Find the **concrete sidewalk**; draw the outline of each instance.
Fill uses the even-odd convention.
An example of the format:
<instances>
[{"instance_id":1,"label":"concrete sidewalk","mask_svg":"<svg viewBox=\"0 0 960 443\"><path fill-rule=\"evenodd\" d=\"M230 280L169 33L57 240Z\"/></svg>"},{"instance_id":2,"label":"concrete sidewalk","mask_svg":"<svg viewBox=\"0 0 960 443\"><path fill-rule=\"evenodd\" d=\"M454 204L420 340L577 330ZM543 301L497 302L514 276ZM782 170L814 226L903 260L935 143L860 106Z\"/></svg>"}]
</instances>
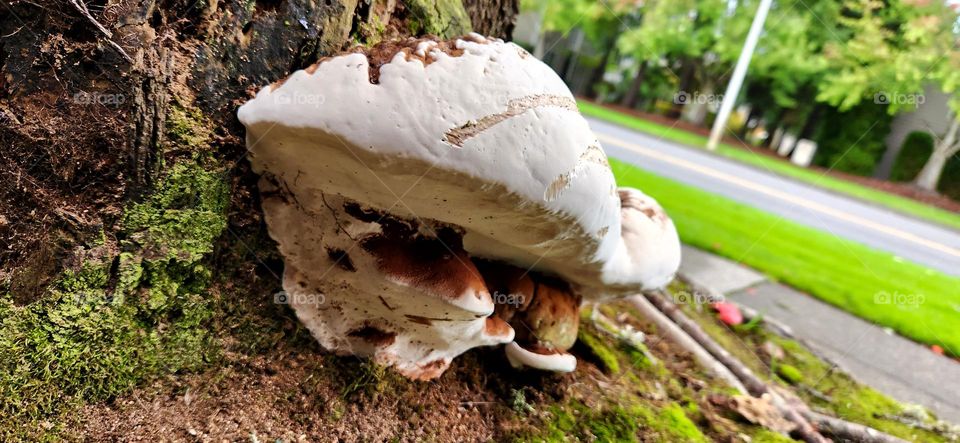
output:
<instances>
[{"instance_id":1,"label":"concrete sidewalk","mask_svg":"<svg viewBox=\"0 0 960 443\"><path fill-rule=\"evenodd\" d=\"M688 246L684 246L680 274L697 285L709 288L725 295L728 299L754 309L790 327L796 337L804 341L818 353L833 361L857 380L891 396L899 401L920 404L929 408L942 419L960 424L960 363L934 353L929 348L894 334L887 333L884 329L798 291L768 280L761 274L734 262Z\"/></svg>"}]
</instances>

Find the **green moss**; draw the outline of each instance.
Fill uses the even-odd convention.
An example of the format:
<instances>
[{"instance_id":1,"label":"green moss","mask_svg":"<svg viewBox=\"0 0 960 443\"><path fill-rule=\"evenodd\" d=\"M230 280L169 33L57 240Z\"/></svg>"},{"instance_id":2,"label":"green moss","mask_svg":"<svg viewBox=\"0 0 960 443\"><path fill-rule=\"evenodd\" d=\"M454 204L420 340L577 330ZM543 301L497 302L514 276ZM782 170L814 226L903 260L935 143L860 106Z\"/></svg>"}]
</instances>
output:
<instances>
[{"instance_id":1,"label":"green moss","mask_svg":"<svg viewBox=\"0 0 960 443\"><path fill-rule=\"evenodd\" d=\"M794 385L799 383L803 380L803 376L801 372L795 367L787 364L778 364L776 367L776 371L779 376L785 381L789 383Z\"/></svg>"},{"instance_id":2,"label":"green moss","mask_svg":"<svg viewBox=\"0 0 960 443\"><path fill-rule=\"evenodd\" d=\"M636 410L629 410L619 406L614 406L598 410L592 409L578 401L572 401L568 404L551 406L548 410L550 420L546 422L541 434L536 436L527 436L522 440L533 441L563 441L571 437L577 440L595 441L637 441L638 419L641 415Z\"/></svg>"},{"instance_id":3,"label":"green moss","mask_svg":"<svg viewBox=\"0 0 960 443\"><path fill-rule=\"evenodd\" d=\"M422 33L435 35L444 38L451 38L469 33L472 29L470 19L460 0L438 0L434 1L418 0L411 0L404 3L413 16L410 23L413 28L412 33L416 35Z\"/></svg>"},{"instance_id":4,"label":"green moss","mask_svg":"<svg viewBox=\"0 0 960 443\"><path fill-rule=\"evenodd\" d=\"M620 372L620 367L617 353L609 347L598 337L592 333L586 325L581 325L578 332L578 342L581 344L593 355L594 359L605 372L615 374Z\"/></svg>"},{"instance_id":5,"label":"green moss","mask_svg":"<svg viewBox=\"0 0 960 443\"><path fill-rule=\"evenodd\" d=\"M592 408L579 401L574 400L562 405L551 406L548 410L548 419L541 428L539 435L526 435L519 439L527 441L565 441L572 438L576 441L631 442L640 441L639 436L645 437L644 441L707 442L706 438L697 427L686 415L682 407L674 403L670 403L661 408L645 404L635 398L622 401L628 405L616 404Z\"/></svg>"},{"instance_id":6,"label":"green moss","mask_svg":"<svg viewBox=\"0 0 960 443\"><path fill-rule=\"evenodd\" d=\"M373 401L382 396L396 395L398 389L402 389L409 381L397 372L370 360L359 360L352 357L347 358L331 357L330 368L324 376L344 381L338 400L344 403L355 402L358 396L365 397Z\"/></svg>"},{"instance_id":7,"label":"green moss","mask_svg":"<svg viewBox=\"0 0 960 443\"><path fill-rule=\"evenodd\" d=\"M190 163L177 163L170 171L166 178L159 183L155 192L144 201L134 205L127 211L124 218L125 230L130 233L130 242L143 249L144 256L154 261L174 259L183 262L194 262L212 250L212 242L222 231L226 225L225 212L229 197L227 186L219 174L204 170L200 166Z\"/></svg>"},{"instance_id":8,"label":"green moss","mask_svg":"<svg viewBox=\"0 0 960 443\"><path fill-rule=\"evenodd\" d=\"M535 412L535 408L530 404L527 401L525 393L523 389L511 389L511 397L510 404L513 411L519 414L525 414Z\"/></svg>"},{"instance_id":9,"label":"green moss","mask_svg":"<svg viewBox=\"0 0 960 443\"><path fill-rule=\"evenodd\" d=\"M361 23L356 32L352 37L355 40L362 43L367 46L373 46L383 41L383 37L387 30L386 24L381 20L379 16L374 14L370 17L369 21Z\"/></svg>"},{"instance_id":10,"label":"green moss","mask_svg":"<svg viewBox=\"0 0 960 443\"><path fill-rule=\"evenodd\" d=\"M899 422L880 418L901 413L904 407L892 399L868 387L858 383L847 375L821 360L799 343L773 334L762 328L732 331L722 326L709 312L688 304L680 306L686 314L696 321L708 334L758 375L770 374L770 370L757 356L754 350L768 341L784 350L785 358L774 363L774 373L786 382L799 383L812 383L809 390L796 390L798 394L812 407L851 422L864 424L907 440L916 441L945 441L943 437L930 432L911 428ZM689 291L680 283L669 288L674 292Z\"/></svg>"},{"instance_id":11,"label":"green moss","mask_svg":"<svg viewBox=\"0 0 960 443\"><path fill-rule=\"evenodd\" d=\"M212 301L205 291L211 280L211 272L201 261L226 225L227 188L217 174L202 169L197 163L176 164L161 179L151 195L126 210L123 231L117 235L122 253L86 259L78 268L66 270L41 299L26 306L15 306L8 297L0 298L0 441L52 438L71 426L68 411L84 403L103 400L127 391L143 381L161 374L198 369L217 357L219 351L207 326L212 314Z\"/></svg>"},{"instance_id":12,"label":"green moss","mask_svg":"<svg viewBox=\"0 0 960 443\"><path fill-rule=\"evenodd\" d=\"M178 105L173 105L169 109L166 119L167 146L200 151L206 147L214 132L209 129L211 125L199 110Z\"/></svg>"},{"instance_id":13,"label":"green moss","mask_svg":"<svg viewBox=\"0 0 960 443\"><path fill-rule=\"evenodd\" d=\"M671 403L664 407L656 414L652 417L648 416L645 425L655 432L661 437L660 441L707 442L706 438L693 422L688 418L682 407L674 403Z\"/></svg>"},{"instance_id":14,"label":"green moss","mask_svg":"<svg viewBox=\"0 0 960 443\"><path fill-rule=\"evenodd\" d=\"M772 431L760 428L757 432L752 435L751 438L753 443L794 443L795 440Z\"/></svg>"},{"instance_id":15,"label":"green moss","mask_svg":"<svg viewBox=\"0 0 960 443\"><path fill-rule=\"evenodd\" d=\"M810 387L828 396L829 401L803 391L799 392L809 405L846 420L867 425L901 438L914 441L944 441L944 438L931 432L915 429L899 422L880 418L884 416L897 415L903 411L903 406L894 400L868 387L858 383L845 374L836 370L812 354L801 345L793 341L770 335L763 339L773 341L785 351L785 358L781 366L785 364L794 367L800 374L808 374L810 379L816 379L816 384Z\"/></svg>"}]
</instances>

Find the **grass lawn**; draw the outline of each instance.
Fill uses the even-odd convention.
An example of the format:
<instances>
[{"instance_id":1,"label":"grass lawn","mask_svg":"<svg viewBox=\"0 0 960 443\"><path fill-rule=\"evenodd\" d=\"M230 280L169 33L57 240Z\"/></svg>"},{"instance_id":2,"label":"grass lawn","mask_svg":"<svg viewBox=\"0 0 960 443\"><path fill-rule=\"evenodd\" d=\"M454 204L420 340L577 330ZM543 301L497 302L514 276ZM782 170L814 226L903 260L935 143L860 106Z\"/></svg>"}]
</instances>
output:
<instances>
[{"instance_id":1,"label":"grass lawn","mask_svg":"<svg viewBox=\"0 0 960 443\"><path fill-rule=\"evenodd\" d=\"M809 228L714 194L664 178L611 158L611 165L619 185L635 187L657 199L673 219L684 242L745 264L766 273L770 277L810 294L863 318L891 328L905 336L926 344L938 344L956 357L960 352L960 280L942 273L815 229Z\"/></svg>"},{"instance_id":2,"label":"grass lawn","mask_svg":"<svg viewBox=\"0 0 960 443\"><path fill-rule=\"evenodd\" d=\"M827 189L849 195L911 215L955 228L960 229L960 215L907 198L877 190L851 182L823 175L819 172L801 167L763 155L721 143L717 150L718 154L786 176ZM677 128L673 128L615 111L611 109L583 101L578 101L579 107L583 114L653 135L665 139L697 147L706 147L707 137Z\"/></svg>"}]
</instances>

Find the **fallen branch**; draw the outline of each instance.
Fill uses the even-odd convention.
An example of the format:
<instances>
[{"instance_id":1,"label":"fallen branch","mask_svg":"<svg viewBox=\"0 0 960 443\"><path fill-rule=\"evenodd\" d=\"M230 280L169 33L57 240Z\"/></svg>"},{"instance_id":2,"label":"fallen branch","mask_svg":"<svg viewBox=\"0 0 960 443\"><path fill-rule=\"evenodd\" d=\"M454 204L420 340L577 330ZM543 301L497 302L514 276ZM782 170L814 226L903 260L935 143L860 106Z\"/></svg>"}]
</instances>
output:
<instances>
[{"instance_id":1,"label":"fallen branch","mask_svg":"<svg viewBox=\"0 0 960 443\"><path fill-rule=\"evenodd\" d=\"M816 346L807 341L802 338L795 335L790 327L776 318L763 314L756 310L739 303L733 302L728 299L722 294L716 291L698 284L687 278L681 275L680 278L685 284L695 292L703 295L709 302L723 302L735 304L743 315L745 321L749 322L759 318L762 325L768 330L781 337L793 340L801 343L812 353L822 360L833 366L841 367L838 363L824 353Z\"/></svg>"},{"instance_id":2,"label":"fallen branch","mask_svg":"<svg viewBox=\"0 0 960 443\"><path fill-rule=\"evenodd\" d=\"M675 323L689 339L693 340L700 348L705 350L720 364L726 367L739 378L748 389L749 394L759 398L767 395L773 404L786 419L797 425L794 432L806 442L828 442L817 430L837 438L869 443L882 443L903 442L905 441L870 427L814 412L798 398L791 394L788 400L776 390L771 388L738 360L718 344L672 302L660 293L645 293L644 295L631 297L631 301L644 300ZM685 343L678 342L682 347Z\"/></svg>"},{"instance_id":3,"label":"fallen branch","mask_svg":"<svg viewBox=\"0 0 960 443\"><path fill-rule=\"evenodd\" d=\"M824 443L828 441L794 408L789 405L778 393L768 388L766 384L749 369L705 333L699 326L680 311L678 307L662 295L653 293L643 293L644 297L661 312L671 319L678 326L721 364L729 369L742 383L746 388L746 392L755 397L762 398L765 394L769 395L771 402L784 417L796 426L794 433L805 442L812 443Z\"/></svg>"},{"instance_id":4,"label":"fallen branch","mask_svg":"<svg viewBox=\"0 0 960 443\"><path fill-rule=\"evenodd\" d=\"M878 418L899 422L909 427L935 433L944 437L950 441L960 441L960 426L949 423L941 420L937 420L932 423L927 423L928 417L913 416L905 411L903 413L897 414L879 414Z\"/></svg>"},{"instance_id":5,"label":"fallen branch","mask_svg":"<svg viewBox=\"0 0 960 443\"><path fill-rule=\"evenodd\" d=\"M802 413L804 417L824 432L838 439L843 439L867 443L905 443L905 440L900 439L867 426L849 422L833 417L808 410L804 410Z\"/></svg>"},{"instance_id":6,"label":"fallen branch","mask_svg":"<svg viewBox=\"0 0 960 443\"><path fill-rule=\"evenodd\" d=\"M106 40L110 46L120 53L129 63L133 64L134 60L126 53L122 47L112 40L113 34L95 19L90 13L86 5L79 0L69 0L71 4L95 26L106 38Z\"/></svg>"},{"instance_id":7,"label":"fallen branch","mask_svg":"<svg viewBox=\"0 0 960 443\"><path fill-rule=\"evenodd\" d=\"M808 385L800 383L798 386L800 389L812 396L820 400L828 403L833 402L833 398L814 388Z\"/></svg>"},{"instance_id":8,"label":"fallen branch","mask_svg":"<svg viewBox=\"0 0 960 443\"><path fill-rule=\"evenodd\" d=\"M725 366L719 362L706 350L646 299L641 296L634 296L628 298L632 305L642 313L647 319L651 320L666 337L688 351L692 353L695 358L708 372L724 381L741 392L748 392L740 380Z\"/></svg>"}]
</instances>

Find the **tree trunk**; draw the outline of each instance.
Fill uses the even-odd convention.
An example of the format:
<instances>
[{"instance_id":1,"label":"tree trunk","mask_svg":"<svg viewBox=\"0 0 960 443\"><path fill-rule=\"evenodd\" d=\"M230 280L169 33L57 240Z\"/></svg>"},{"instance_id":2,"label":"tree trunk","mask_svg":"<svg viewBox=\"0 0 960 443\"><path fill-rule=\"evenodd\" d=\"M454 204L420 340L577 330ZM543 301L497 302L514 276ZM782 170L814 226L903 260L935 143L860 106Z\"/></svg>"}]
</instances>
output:
<instances>
[{"instance_id":1,"label":"tree trunk","mask_svg":"<svg viewBox=\"0 0 960 443\"><path fill-rule=\"evenodd\" d=\"M683 58L683 67L681 72L680 81L678 88L678 92L689 99L683 101L675 100L673 106L666 116L676 119L680 118L684 107L689 101L695 97L697 91L690 91L693 82L695 71L695 63L687 58Z\"/></svg>"},{"instance_id":2,"label":"tree trunk","mask_svg":"<svg viewBox=\"0 0 960 443\"><path fill-rule=\"evenodd\" d=\"M0 17L0 34L5 35L0 50L4 73L0 78L0 143L0 174L15 178L16 185L0 189L0 205L7 235L0 235L0 267L18 281L19 269L39 259L34 257L51 237L59 237L56 256L84 241L86 235L119 229L123 207L148 196L167 168L202 151L234 166L244 154L243 132L235 116L236 107L256 89L354 44L422 34L453 36L469 32L472 19L480 32L508 39L519 4L517 0L465 0L465 7L457 2L440 2L436 8L414 1L405 3L346 0L321 2L252 0L191 3L145 1L143 8L88 8L79 0L69 0L63 7L48 1L11 3ZM6 208L37 208L32 215L9 212ZM42 288L20 286L35 297ZM79 218L55 214L59 211L86 215ZM43 283L46 278L26 278Z\"/></svg>"},{"instance_id":3,"label":"tree trunk","mask_svg":"<svg viewBox=\"0 0 960 443\"><path fill-rule=\"evenodd\" d=\"M780 125L784 118L786 114L787 110L784 108L780 108L775 117L772 121L764 123L767 129L769 134L764 140L761 145L762 147L767 148L771 148L774 135L779 128L780 130Z\"/></svg>"},{"instance_id":4,"label":"tree trunk","mask_svg":"<svg viewBox=\"0 0 960 443\"><path fill-rule=\"evenodd\" d=\"M818 103L814 107L803 126L799 135L799 139L811 139L819 125L822 116L824 111L824 105Z\"/></svg>"},{"instance_id":5,"label":"tree trunk","mask_svg":"<svg viewBox=\"0 0 960 443\"><path fill-rule=\"evenodd\" d=\"M603 74L605 73L607 64L615 49L615 45L611 43L611 44L607 46L598 65L592 71L587 84L587 93L590 98L596 99L598 95L596 87L602 80Z\"/></svg>"},{"instance_id":6,"label":"tree trunk","mask_svg":"<svg viewBox=\"0 0 960 443\"><path fill-rule=\"evenodd\" d=\"M495 36L509 41L515 25L515 18L519 11L520 0L462 0L474 31L486 36Z\"/></svg>"},{"instance_id":7,"label":"tree trunk","mask_svg":"<svg viewBox=\"0 0 960 443\"><path fill-rule=\"evenodd\" d=\"M920 188L929 191L936 191L944 168L950 157L960 151L960 142L957 141L960 136L960 119L954 118L952 121L945 137L937 142L929 159L915 180L915 185Z\"/></svg>"},{"instance_id":8,"label":"tree trunk","mask_svg":"<svg viewBox=\"0 0 960 443\"><path fill-rule=\"evenodd\" d=\"M633 109L636 106L640 87L643 83L647 66L647 64L644 60L640 65L633 81L621 102L622 106Z\"/></svg>"},{"instance_id":9,"label":"tree trunk","mask_svg":"<svg viewBox=\"0 0 960 443\"><path fill-rule=\"evenodd\" d=\"M747 117L745 121L743 126L739 130L738 136L740 140L746 140L749 132L749 124L751 120L759 116L759 109L755 106L751 106Z\"/></svg>"},{"instance_id":10,"label":"tree trunk","mask_svg":"<svg viewBox=\"0 0 960 443\"><path fill-rule=\"evenodd\" d=\"M929 191L935 191L938 185L944 168L949 157L942 148L938 147L933 152L925 165L915 180L915 185L920 188Z\"/></svg>"}]
</instances>

